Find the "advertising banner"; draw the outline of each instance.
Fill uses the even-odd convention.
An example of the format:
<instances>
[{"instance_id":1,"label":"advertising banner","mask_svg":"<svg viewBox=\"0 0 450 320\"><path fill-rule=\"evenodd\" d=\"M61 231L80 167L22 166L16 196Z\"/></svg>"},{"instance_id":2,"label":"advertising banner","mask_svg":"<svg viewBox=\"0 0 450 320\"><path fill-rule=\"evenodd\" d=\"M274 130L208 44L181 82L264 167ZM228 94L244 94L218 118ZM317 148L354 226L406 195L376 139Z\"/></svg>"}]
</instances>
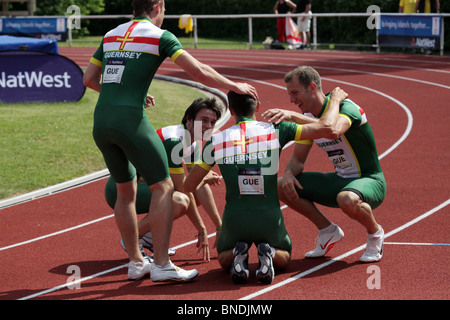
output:
<instances>
[{"instance_id":1,"label":"advertising banner","mask_svg":"<svg viewBox=\"0 0 450 320\"><path fill-rule=\"evenodd\" d=\"M55 40L42 39L38 39L26 37L21 37L5 35L0 35L0 51L15 50L22 50L43 51L53 53L59 53L58 44Z\"/></svg>"},{"instance_id":2,"label":"advertising banner","mask_svg":"<svg viewBox=\"0 0 450 320\"><path fill-rule=\"evenodd\" d=\"M442 17L430 14L424 15L388 15L382 14L380 17L380 28L378 31L378 42L380 46L389 47L419 48L440 50L440 46L442 27Z\"/></svg>"},{"instance_id":3,"label":"advertising banner","mask_svg":"<svg viewBox=\"0 0 450 320\"><path fill-rule=\"evenodd\" d=\"M83 73L79 66L69 59L60 55L42 52L24 51L0 51L0 103L44 102L64 102L77 101L82 98L85 92L85 87L83 83Z\"/></svg>"},{"instance_id":4,"label":"advertising banner","mask_svg":"<svg viewBox=\"0 0 450 320\"><path fill-rule=\"evenodd\" d=\"M67 27L65 18L43 18L32 17L28 18L0 18L0 34L34 37L45 39L50 39L58 41L65 41L67 38Z\"/></svg>"}]
</instances>

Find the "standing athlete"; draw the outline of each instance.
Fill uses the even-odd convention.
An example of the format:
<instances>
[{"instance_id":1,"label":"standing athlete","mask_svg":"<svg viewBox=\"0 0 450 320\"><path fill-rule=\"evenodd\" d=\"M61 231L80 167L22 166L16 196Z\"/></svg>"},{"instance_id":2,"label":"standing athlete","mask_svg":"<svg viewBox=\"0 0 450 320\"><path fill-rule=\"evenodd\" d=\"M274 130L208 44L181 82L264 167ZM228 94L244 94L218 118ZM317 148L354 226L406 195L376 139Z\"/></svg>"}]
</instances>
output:
<instances>
[{"instance_id":1,"label":"standing athlete","mask_svg":"<svg viewBox=\"0 0 450 320\"><path fill-rule=\"evenodd\" d=\"M338 207L351 218L355 219L366 228L368 235L368 240L365 252L359 260L363 262L373 262L381 260L384 236L384 232L381 226L376 222L372 210L378 207L384 200L386 193L386 182L379 163L374 136L364 111L352 101L347 99L340 104L339 115L334 133L329 136L325 136L315 139L307 139L295 145L294 153L287 167L283 177L279 179L279 192L281 200L313 222L319 230L319 235L316 242L316 247L313 251L306 253L306 257L323 257L344 235L343 231L336 225L332 223L320 212L315 203L330 207ZM323 93L320 76L317 71L310 67L299 67L285 75L285 80L291 103L295 103L306 115L278 109L267 110L263 115L271 121L291 120L297 123L310 123L322 118L330 106L330 96ZM328 154L329 159L335 167L335 172L322 173L318 172L303 172L304 165L314 141L322 149Z\"/></svg>"},{"instance_id":2,"label":"standing athlete","mask_svg":"<svg viewBox=\"0 0 450 320\"><path fill-rule=\"evenodd\" d=\"M100 46L90 61L84 76L84 84L100 93L94 114L93 137L105 160L107 166L117 186L117 201L114 209L116 222L123 239L130 260L128 272L130 278L139 278L151 271L151 280L156 281L174 280L183 281L191 280L198 275L197 270L187 271L174 266L169 258L168 251L173 218L172 195L174 188L168 169L168 160L162 143L146 116L144 107L154 102L148 91L151 81L162 62L168 57L184 70L195 80L208 86L234 90L257 97L256 89L248 84L234 82L222 76L209 66L198 61L185 51L176 37L171 33L160 28L163 22L165 13L165 0L133 0L134 19L115 28L105 35ZM138 242L138 229L135 205L136 193L136 170L140 173L150 187L152 194L148 230L152 229L153 237L154 261L151 263L141 255Z\"/></svg>"},{"instance_id":3,"label":"standing athlete","mask_svg":"<svg viewBox=\"0 0 450 320\"><path fill-rule=\"evenodd\" d=\"M188 107L180 124L172 125L158 129L157 133L163 143L169 162L169 172L175 188L173 195L174 221L186 214L198 232L198 240L197 245L198 253L203 250L203 260L210 260L209 247L206 227L197 208L201 204L217 229L221 228L221 218L217 209L210 186L206 184L193 193L183 193L183 186L185 179L185 167L189 171L200 158L200 151L199 141L206 140L211 136L215 124L222 114L222 108L215 98L198 98ZM137 186L136 209L137 214L148 214L152 197L152 193L143 179L139 177ZM141 247L153 251L152 232L147 230L145 220L148 215L138 223L139 229L139 241ZM105 199L110 207L114 208L117 196L116 184L111 176L105 186ZM176 250L170 249L169 255L174 255Z\"/></svg>"},{"instance_id":4,"label":"standing athlete","mask_svg":"<svg viewBox=\"0 0 450 320\"><path fill-rule=\"evenodd\" d=\"M248 95L240 95L230 91L228 95L230 111L236 121L235 125L213 136L205 145L203 151L202 162L194 166L185 182L185 190L194 191L197 186L209 181L210 177L204 178L215 164L218 164L226 186L226 203L223 215L223 222L217 245L219 263L226 270L230 270L230 276L235 283L243 283L249 278L248 261L248 251L253 242L257 246L259 263L256 273L257 280L267 284L272 282L275 268L280 269L287 267L290 260L292 244L284 223L278 196L277 182L279 158L282 148L290 141L298 141L315 138L326 135L337 119L339 103L347 96L342 90L336 89L333 93L330 109L320 121L305 125L283 122L276 124L256 121L256 116L260 103Z\"/></svg>"}]
</instances>

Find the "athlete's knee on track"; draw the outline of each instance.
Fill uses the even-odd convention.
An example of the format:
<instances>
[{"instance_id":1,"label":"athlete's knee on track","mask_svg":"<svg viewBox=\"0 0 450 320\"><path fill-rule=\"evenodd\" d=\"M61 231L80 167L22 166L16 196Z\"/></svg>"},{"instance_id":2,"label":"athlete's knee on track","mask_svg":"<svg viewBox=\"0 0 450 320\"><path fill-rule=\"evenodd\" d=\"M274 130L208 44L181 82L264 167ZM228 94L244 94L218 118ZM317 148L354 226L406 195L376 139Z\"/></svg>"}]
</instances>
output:
<instances>
[{"instance_id":1,"label":"athlete's knee on track","mask_svg":"<svg viewBox=\"0 0 450 320\"><path fill-rule=\"evenodd\" d=\"M231 250L226 250L219 253L218 256L218 261L220 265L225 271L229 271L232 265L234 257L232 248Z\"/></svg>"},{"instance_id":2,"label":"athlete's knee on track","mask_svg":"<svg viewBox=\"0 0 450 320\"><path fill-rule=\"evenodd\" d=\"M274 266L276 270L282 270L286 268L290 262L291 260L291 255L288 251L280 249L276 249L275 257L273 259Z\"/></svg>"}]
</instances>

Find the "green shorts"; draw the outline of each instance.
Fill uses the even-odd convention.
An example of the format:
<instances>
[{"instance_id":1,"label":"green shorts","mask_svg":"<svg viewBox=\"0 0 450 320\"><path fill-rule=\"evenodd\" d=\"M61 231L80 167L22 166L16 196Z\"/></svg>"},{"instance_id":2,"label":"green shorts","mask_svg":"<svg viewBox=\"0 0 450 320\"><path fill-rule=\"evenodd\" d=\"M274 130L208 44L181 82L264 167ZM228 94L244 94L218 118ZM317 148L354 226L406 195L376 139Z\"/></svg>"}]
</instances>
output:
<instances>
[{"instance_id":1,"label":"green shorts","mask_svg":"<svg viewBox=\"0 0 450 320\"><path fill-rule=\"evenodd\" d=\"M149 211L152 195L152 193L147 184L142 183L138 183L137 190L136 204L136 208L137 214L141 214L148 213ZM114 209L117 198L117 190L116 185L113 178L111 176L107 181L105 187L105 199L108 205L113 209Z\"/></svg>"},{"instance_id":2,"label":"green shorts","mask_svg":"<svg viewBox=\"0 0 450 320\"><path fill-rule=\"evenodd\" d=\"M146 116L145 111L140 108L111 106L109 107L101 106L97 106L94 115L94 123L93 136L95 141L103 156L111 175L117 183L122 183L131 181L136 177L136 169L150 186L151 185L169 178L168 159L162 142L158 135ZM107 115L114 114L120 116L112 117Z\"/></svg>"},{"instance_id":3,"label":"green shorts","mask_svg":"<svg viewBox=\"0 0 450 320\"><path fill-rule=\"evenodd\" d=\"M292 244L284 223L284 219L281 211L279 208L263 210L231 210L226 208L223 215L222 225L217 244L217 249L218 253L235 248L237 242L242 241L246 242L250 245L253 243L258 244L262 242L267 242L271 246L277 249L281 249L290 252L292 251Z\"/></svg>"},{"instance_id":4,"label":"green shorts","mask_svg":"<svg viewBox=\"0 0 450 320\"><path fill-rule=\"evenodd\" d=\"M296 177L302 186L303 190L297 189L297 192L300 197L308 199L316 203L330 207L339 207L337 203L337 195L342 191L354 191L362 200L370 205L372 209L376 208L383 202L386 195L386 182L382 173L375 174L368 176L357 178L343 178L332 172L328 173L314 172L304 172Z\"/></svg>"}]
</instances>

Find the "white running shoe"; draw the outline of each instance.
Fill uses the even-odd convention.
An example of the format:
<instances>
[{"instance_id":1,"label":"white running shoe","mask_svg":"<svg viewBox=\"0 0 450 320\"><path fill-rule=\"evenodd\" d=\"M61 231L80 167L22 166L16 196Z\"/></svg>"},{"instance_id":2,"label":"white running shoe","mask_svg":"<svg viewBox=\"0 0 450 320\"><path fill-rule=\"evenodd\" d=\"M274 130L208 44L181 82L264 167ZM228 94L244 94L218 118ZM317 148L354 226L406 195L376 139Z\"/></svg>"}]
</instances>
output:
<instances>
[{"instance_id":1,"label":"white running shoe","mask_svg":"<svg viewBox=\"0 0 450 320\"><path fill-rule=\"evenodd\" d=\"M368 235L368 240L364 254L361 256L360 261L369 263L372 262L376 262L382 259L383 254L384 232L383 228L379 225L379 230L374 234L372 235Z\"/></svg>"},{"instance_id":2,"label":"white running shoe","mask_svg":"<svg viewBox=\"0 0 450 320\"><path fill-rule=\"evenodd\" d=\"M181 282L190 281L197 277L199 273L196 269L190 270L185 270L180 268L176 266L170 261L167 265L163 267L157 265L153 262L151 265L151 277L152 281L156 282L167 281L179 281Z\"/></svg>"},{"instance_id":3,"label":"white running shoe","mask_svg":"<svg viewBox=\"0 0 450 320\"><path fill-rule=\"evenodd\" d=\"M319 231L319 234L315 240L316 244L316 248L312 251L306 253L304 257L311 258L315 258L322 257L332 249L334 245L344 237L344 233L339 226L333 224L335 227L334 231L328 233Z\"/></svg>"},{"instance_id":4,"label":"white running shoe","mask_svg":"<svg viewBox=\"0 0 450 320\"><path fill-rule=\"evenodd\" d=\"M146 275L150 273L151 261L146 257L143 262L137 262L137 263L130 261L128 265L128 279L131 280L139 280L143 278Z\"/></svg>"}]
</instances>

